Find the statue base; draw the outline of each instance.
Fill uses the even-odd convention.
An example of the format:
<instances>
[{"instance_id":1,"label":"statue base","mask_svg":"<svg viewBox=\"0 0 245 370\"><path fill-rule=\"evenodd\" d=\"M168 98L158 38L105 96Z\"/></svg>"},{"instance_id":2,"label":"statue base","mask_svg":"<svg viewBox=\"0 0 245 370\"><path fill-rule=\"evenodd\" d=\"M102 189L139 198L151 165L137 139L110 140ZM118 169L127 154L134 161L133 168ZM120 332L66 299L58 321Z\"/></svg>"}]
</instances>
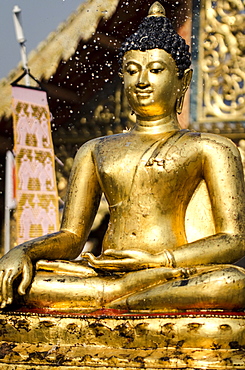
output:
<instances>
[{"instance_id":1,"label":"statue base","mask_svg":"<svg viewBox=\"0 0 245 370\"><path fill-rule=\"evenodd\" d=\"M79 369L88 370L94 368L98 370L121 369L133 370L138 369L184 369L188 370L201 369L245 369L245 313L203 312L192 312L164 314L131 314L112 310L100 311L87 315L53 313L41 311L20 311L11 312L0 312L0 332L2 333L0 345L0 370L38 370Z\"/></svg>"}]
</instances>

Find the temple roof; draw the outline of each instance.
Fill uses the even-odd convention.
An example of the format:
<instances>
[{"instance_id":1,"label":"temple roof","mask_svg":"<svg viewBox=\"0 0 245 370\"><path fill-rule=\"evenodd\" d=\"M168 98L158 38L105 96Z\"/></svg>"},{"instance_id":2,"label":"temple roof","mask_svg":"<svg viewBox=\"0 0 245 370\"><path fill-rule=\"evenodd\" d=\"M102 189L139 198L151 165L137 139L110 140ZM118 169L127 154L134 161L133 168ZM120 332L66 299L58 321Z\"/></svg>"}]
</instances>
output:
<instances>
[{"instance_id":1,"label":"temple roof","mask_svg":"<svg viewBox=\"0 0 245 370\"><path fill-rule=\"evenodd\" d=\"M101 20L105 21L110 18L115 11L120 0L90 0L85 3L81 4L74 13L71 14L65 22L61 23L55 31L50 33L46 39L40 43L36 49L30 52L28 56L28 65L33 76L39 80L49 80L52 75L56 72L58 66L61 61L67 61L76 51L78 45L81 40L86 43L96 31L98 25ZM0 81L1 98L0 103L0 117L4 116L9 117L11 114L11 84L22 72L21 61L18 66L8 74L8 76Z\"/></svg>"}]
</instances>

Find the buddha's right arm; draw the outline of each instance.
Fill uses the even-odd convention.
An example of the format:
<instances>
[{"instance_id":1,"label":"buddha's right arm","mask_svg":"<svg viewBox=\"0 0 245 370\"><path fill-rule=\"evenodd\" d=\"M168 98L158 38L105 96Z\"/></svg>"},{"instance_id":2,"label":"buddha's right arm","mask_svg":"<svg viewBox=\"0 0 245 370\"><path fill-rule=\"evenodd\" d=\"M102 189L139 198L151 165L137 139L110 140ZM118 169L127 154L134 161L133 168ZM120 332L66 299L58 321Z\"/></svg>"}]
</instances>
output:
<instances>
[{"instance_id":1,"label":"buddha's right arm","mask_svg":"<svg viewBox=\"0 0 245 370\"><path fill-rule=\"evenodd\" d=\"M11 303L13 298L12 287L13 280L22 273L22 280L19 287L19 294L25 294L25 290L31 282L32 276L32 263L40 259L50 259L48 260L63 259L70 260L76 258L81 252L89 234L93 221L97 211L101 196L101 189L98 180L93 158L94 140L81 147L75 158L70 178L61 227L60 231L27 241L11 250L0 260L0 301L3 307L7 304Z\"/></svg>"}]
</instances>

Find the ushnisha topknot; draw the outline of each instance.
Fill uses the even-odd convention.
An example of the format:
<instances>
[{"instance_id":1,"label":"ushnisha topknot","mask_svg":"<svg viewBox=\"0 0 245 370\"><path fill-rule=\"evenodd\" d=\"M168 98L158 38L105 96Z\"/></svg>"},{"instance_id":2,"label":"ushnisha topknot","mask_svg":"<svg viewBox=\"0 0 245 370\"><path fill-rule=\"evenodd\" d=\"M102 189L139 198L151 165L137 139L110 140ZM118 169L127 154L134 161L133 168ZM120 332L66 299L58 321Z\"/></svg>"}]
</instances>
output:
<instances>
[{"instance_id":1,"label":"ushnisha topknot","mask_svg":"<svg viewBox=\"0 0 245 370\"><path fill-rule=\"evenodd\" d=\"M164 7L157 1L153 3L148 12L148 17L153 16L161 16L165 17L166 15L166 13Z\"/></svg>"},{"instance_id":2,"label":"ushnisha topknot","mask_svg":"<svg viewBox=\"0 0 245 370\"><path fill-rule=\"evenodd\" d=\"M188 69L191 64L191 55L189 51L189 47L184 40L174 29L170 21L165 15L165 10L159 2L156 2L150 7L148 16L143 19L136 32L129 36L121 46L118 57L119 59L120 69L122 68L123 56L127 51L136 50L144 51L154 49L162 49L169 53L175 61L179 74L179 78L182 78L185 70Z\"/></svg>"}]
</instances>

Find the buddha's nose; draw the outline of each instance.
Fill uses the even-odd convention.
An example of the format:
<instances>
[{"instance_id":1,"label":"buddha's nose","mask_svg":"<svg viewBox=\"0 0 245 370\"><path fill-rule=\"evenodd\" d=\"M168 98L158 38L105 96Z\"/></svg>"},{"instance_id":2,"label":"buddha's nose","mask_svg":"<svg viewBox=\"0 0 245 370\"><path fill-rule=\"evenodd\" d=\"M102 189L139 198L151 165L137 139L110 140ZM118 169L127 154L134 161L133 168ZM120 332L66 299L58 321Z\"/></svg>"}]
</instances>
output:
<instances>
[{"instance_id":1,"label":"buddha's nose","mask_svg":"<svg viewBox=\"0 0 245 370\"><path fill-rule=\"evenodd\" d=\"M148 74L147 71L143 71L139 74L139 78L137 83L136 86L140 88L144 88L148 86L149 86Z\"/></svg>"}]
</instances>

